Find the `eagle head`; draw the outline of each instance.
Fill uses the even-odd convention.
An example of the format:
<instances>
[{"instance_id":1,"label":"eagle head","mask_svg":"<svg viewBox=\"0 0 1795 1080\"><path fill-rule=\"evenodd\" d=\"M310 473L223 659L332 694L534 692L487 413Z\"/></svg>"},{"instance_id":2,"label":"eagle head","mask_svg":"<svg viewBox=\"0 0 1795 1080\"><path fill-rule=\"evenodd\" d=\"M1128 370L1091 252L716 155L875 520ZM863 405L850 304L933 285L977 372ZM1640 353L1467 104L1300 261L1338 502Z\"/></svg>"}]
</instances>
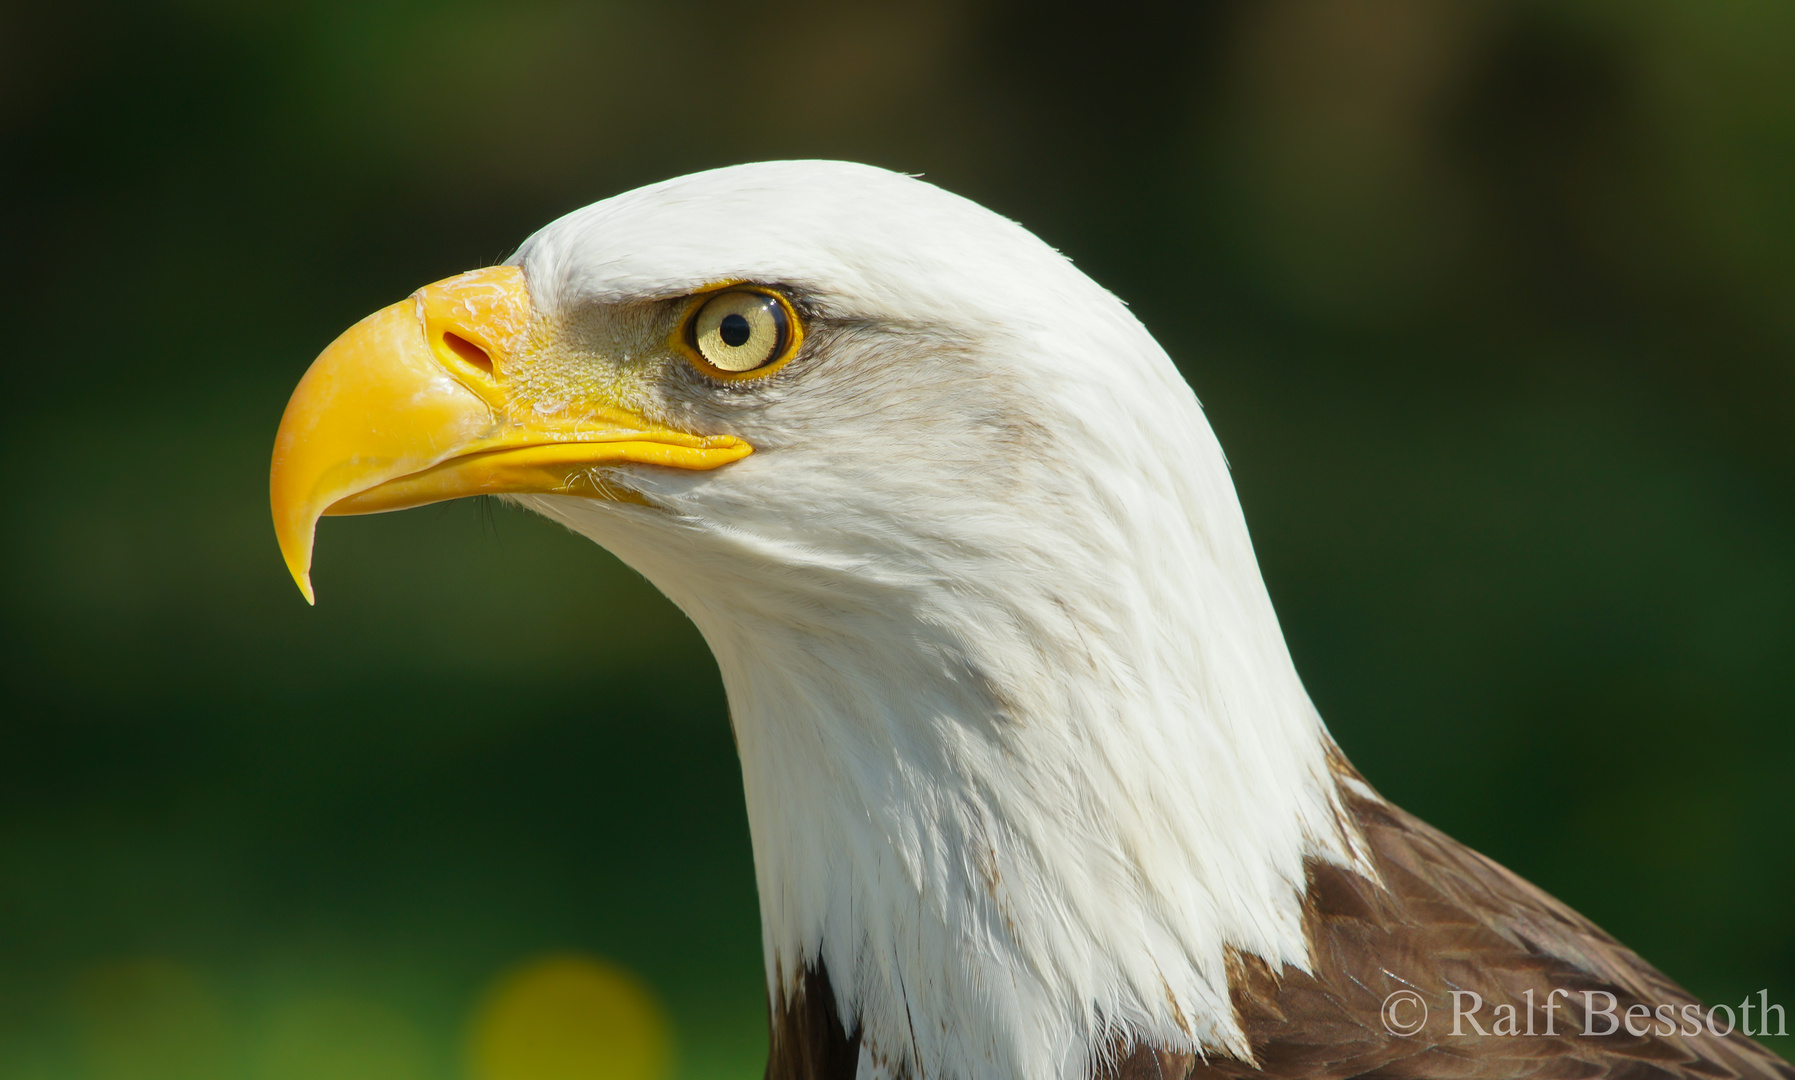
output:
<instances>
[{"instance_id":1,"label":"eagle head","mask_svg":"<svg viewBox=\"0 0 1795 1080\"><path fill-rule=\"evenodd\" d=\"M578 210L534 234L507 263L441 281L355 325L320 356L294 393L277 437L270 490L282 553L309 600L312 533L318 516L391 510L474 494L498 494L589 537L647 576L694 620L720 664L742 761L774 1012L819 993L852 1041L862 1077L1081 1077L1120 1045L1251 1055L1229 995L1230 955L1251 954L1278 968L1311 962L1301 920L1306 860L1356 861L1329 766L1330 743L1294 671L1259 573L1225 461L1196 399L1162 348L1123 304L1020 225L918 179L852 163L782 162L731 167L645 187ZM594 648L628 627L594 621Z\"/></svg>"}]
</instances>

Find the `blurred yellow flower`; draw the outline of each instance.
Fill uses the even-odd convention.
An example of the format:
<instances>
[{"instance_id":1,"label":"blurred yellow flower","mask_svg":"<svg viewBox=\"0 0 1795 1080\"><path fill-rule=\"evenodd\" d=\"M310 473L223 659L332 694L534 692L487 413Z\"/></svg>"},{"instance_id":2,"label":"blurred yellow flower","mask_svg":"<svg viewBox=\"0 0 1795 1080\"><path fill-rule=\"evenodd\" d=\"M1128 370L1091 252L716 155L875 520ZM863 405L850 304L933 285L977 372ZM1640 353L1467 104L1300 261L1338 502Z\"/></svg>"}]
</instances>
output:
<instances>
[{"instance_id":1,"label":"blurred yellow flower","mask_svg":"<svg viewBox=\"0 0 1795 1080\"><path fill-rule=\"evenodd\" d=\"M633 974L608 962L570 954L557 954L529 961L499 976L482 998L470 1022L469 1072L473 1080L665 1080L671 1069L670 1027L664 1009L652 991Z\"/></svg>"}]
</instances>

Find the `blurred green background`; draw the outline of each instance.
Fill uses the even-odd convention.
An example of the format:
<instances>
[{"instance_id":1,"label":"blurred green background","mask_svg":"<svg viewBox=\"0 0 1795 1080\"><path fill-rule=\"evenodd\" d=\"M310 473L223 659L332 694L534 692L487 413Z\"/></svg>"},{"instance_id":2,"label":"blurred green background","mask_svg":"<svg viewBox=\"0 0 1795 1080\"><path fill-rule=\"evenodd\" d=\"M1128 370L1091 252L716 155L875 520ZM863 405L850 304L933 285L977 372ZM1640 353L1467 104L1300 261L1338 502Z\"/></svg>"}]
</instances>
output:
<instances>
[{"instance_id":1,"label":"blurred green background","mask_svg":"<svg viewBox=\"0 0 1795 1080\"><path fill-rule=\"evenodd\" d=\"M4 719L0 721L0 1075L9 1078L463 1078L482 996L533 956L592 955L632 972L666 1007L682 1080L758 1076L765 1044L757 917L741 791L718 678L699 637L649 586L592 545L508 508L475 502L322 523L316 610L304 606L278 558L264 498L268 449L287 394L309 361L342 327L429 281L501 259L538 224L602 196L694 169L775 156L842 156L918 173L1025 223L1126 299L1182 365L1226 446L1275 600L1310 690L1346 751L1385 793L1572 903L1712 1002L1763 989L1795 1011L1795 723L1795 7L1781 3L1122 3L620 3L212 0L121 5L68 0L0 8L0 289L5 307Z\"/></svg>"}]
</instances>

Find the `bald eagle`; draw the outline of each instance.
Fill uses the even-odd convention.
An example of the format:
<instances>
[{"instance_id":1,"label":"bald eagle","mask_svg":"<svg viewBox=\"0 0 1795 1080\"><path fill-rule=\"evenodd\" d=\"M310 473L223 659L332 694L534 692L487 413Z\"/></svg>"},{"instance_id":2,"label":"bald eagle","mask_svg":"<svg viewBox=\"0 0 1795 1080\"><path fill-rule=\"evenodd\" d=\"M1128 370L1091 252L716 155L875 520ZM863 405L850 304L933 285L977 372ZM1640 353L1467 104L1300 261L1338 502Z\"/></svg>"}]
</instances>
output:
<instances>
[{"instance_id":1,"label":"bald eagle","mask_svg":"<svg viewBox=\"0 0 1795 1080\"><path fill-rule=\"evenodd\" d=\"M740 755L759 890L770 1021L769 1080L1184 1080L1199 1077L1795 1077L1793 1069L1571 909L1384 800L1345 760L1307 696L1280 633L1218 440L1168 356L1121 302L1020 225L920 180L861 165L812 161L750 164L670 180L599 202L544 227L503 264L440 281L360 322L327 348L297 386L278 432L270 481L275 525L288 566L309 601L312 533L320 515L386 511L474 494L495 493L585 534L646 576L694 620L720 665Z\"/></svg>"}]
</instances>

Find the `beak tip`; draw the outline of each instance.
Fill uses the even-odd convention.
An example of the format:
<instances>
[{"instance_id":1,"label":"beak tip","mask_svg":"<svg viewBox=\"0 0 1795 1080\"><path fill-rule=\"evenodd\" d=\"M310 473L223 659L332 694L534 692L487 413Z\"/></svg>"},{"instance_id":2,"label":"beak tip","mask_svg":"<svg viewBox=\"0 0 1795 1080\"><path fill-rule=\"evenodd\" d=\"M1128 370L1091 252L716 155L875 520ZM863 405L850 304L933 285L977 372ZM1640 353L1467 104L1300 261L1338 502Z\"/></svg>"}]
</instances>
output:
<instances>
[{"instance_id":1,"label":"beak tip","mask_svg":"<svg viewBox=\"0 0 1795 1080\"><path fill-rule=\"evenodd\" d=\"M306 602L310 606L315 606L316 602L314 588L310 577L309 568L304 568L288 565L294 581Z\"/></svg>"},{"instance_id":2,"label":"beak tip","mask_svg":"<svg viewBox=\"0 0 1795 1080\"><path fill-rule=\"evenodd\" d=\"M281 528L277 518L277 539L281 546L283 558L289 572L307 604L315 607L315 594L310 575L312 547L311 529L307 527L301 535Z\"/></svg>"}]
</instances>

